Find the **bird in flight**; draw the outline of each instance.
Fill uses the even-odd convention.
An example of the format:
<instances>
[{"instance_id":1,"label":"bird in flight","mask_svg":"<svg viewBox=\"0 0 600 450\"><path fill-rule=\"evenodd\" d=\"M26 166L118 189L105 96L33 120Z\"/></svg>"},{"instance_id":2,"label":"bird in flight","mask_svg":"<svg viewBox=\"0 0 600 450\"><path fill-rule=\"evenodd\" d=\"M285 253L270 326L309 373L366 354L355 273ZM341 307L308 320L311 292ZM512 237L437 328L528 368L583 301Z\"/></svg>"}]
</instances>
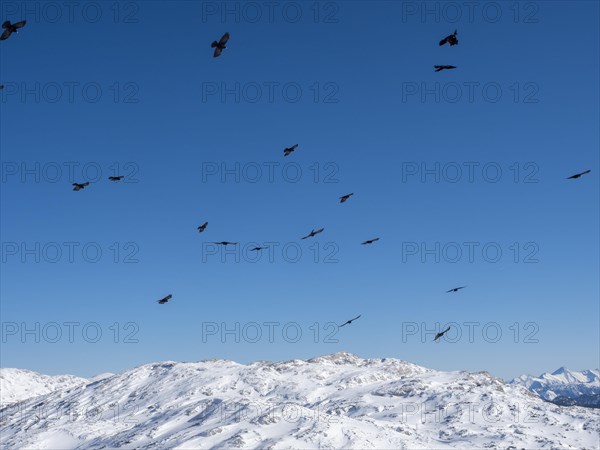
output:
<instances>
[{"instance_id":1,"label":"bird in flight","mask_svg":"<svg viewBox=\"0 0 600 450\"><path fill-rule=\"evenodd\" d=\"M220 39L217 43L217 41L213 41L211 45L211 48L215 48L215 50L213 56L216 57L220 56L222 52L226 47L226 45L230 37L230 35L227 31Z\"/></svg>"},{"instance_id":2,"label":"bird in flight","mask_svg":"<svg viewBox=\"0 0 600 450\"><path fill-rule=\"evenodd\" d=\"M591 172L591 170L586 170L586 171L573 175L567 178L568 179L577 179L581 177L583 175L587 174Z\"/></svg>"},{"instance_id":3,"label":"bird in flight","mask_svg":"<svg viewBox=\"0 0 600 450\"><path fill-rule=\"evenodd\" d=\"M172 297L172 295L170 294L168 295L162 299L158 300L157 303L162 304L164 304L168 302Z\"/></svg>"},{"instance_id":4,"label":"bird in flight","mask_svg":"<svg viewBox=\"0 0 600 450\"><path fill-rule=\"evenodd\" d=\"M2 28L5 29L5 30L0 37L0 40L4 40L8 39L11 35L13 33L18 33L18 30L26 25L26 20L25 20L11 24L11 22L7 20L2 24Z\"/></svg>"},{"instance_id":5,"label":"bird in flight","mask_svg":"<svg viewBox=\"0 0 600 450\"><path fill-rule=\"evenodd\" d=\"M313 237L318 234L324 231L324 228L322 228L320 229L315 231L314 229L307 235L306 236L301 238L302 239L306 239L310 237Z\"/></svg>"},{"instance_id":6,"label":"bird in flight","mask_svg":"<svg viewBox=\"0 0 600 450\"><path fill-rule=\"evenodd\" d=\"M298 144L296 144L288 148L284 148L284 156L289 156L292 152L296 151L295 150L298 146Z\"/></svg>"},{"instance_id":7,"label":"bird in flight","mask_svg":"<svg viewBox=\"0 0 600 450\"><path fill-rule=\"evenodd\" d=\"M229 245L236 245L239 243L237 242L233 242L223 241L221 242L213 242L214 244L226 246Z\"/></svg>"},{"instance_id":8,"label":"bird in flight","mask_svg":"<svg viewBox=\"0 0 600 450\"><path fill-rule=\"evenodd\" d=\"M448 65L435 65L434 68L436 69L435 72L439 72L443 70L450 69L454 69L458 68L456 66Z\"/></svg>"},{"instance_id":9,"label":"bird in flight","mask_svg":"<svg viewBox=\"0 0 600 450\"><path fill-rule=\"evenodd\" d=\"M202 233L206 228L208 224L207 220L206 222L202 224L202 225L197 228L200 233Z\"/></svg>"},{"instance_id":10,"label":"bird in flight","mask_svg":"<svg viewBox=\"0 0 600 450\"><path fill-rule=\"evenodd\" d=\"M461 286L463 287L458 287L450 289L451 290L446 291L446 293L455 292L460 291L458 290L463 289L467 287L468 286Z\"/></svg>"},{"instance_id":11,"label":"bird in flight","mask_svg":"<svg viewBox=\"0 0 600 450\"><path fill-rule=\"evenodd\" d=\"M266 247L258 246L253 248L249 251L257 251L257 252L268 248Z\"/></svg>"},{"instance_id":12,"label":"bird in flight","mask_svg":"<svg viewBox=\"0 0 600 450\"><path fill-rule=\"evenodd\" d=\"M350 324L354 321L361 317L361 315L360 315L356 317L347 321L341 325L338 326L341 327L342 327L346 325Z\"/></svg>"},{"instance_id":13,"label":"bird in flight","mask_svg":"<svg viewBox=\"0 0 600 450\"><path fill-rule=\"evenodd\" d=\"M354 195L355 194L351 193L338 198L341 200L340 201L340 203L343 203L347 201L350 197Z\"/></svg>"},{"instance_id":14,"label":"bird in flight","mask_svg":"<svg viewBox=\"0 0 600 450\"><path fill-rule=\"evenodd\" d=\"M379 238L378 237L373 239L367 240L361 243L361 245L366 245L371 244L381 239Z\"/></svg>"},{"instance_id":15,"label":"bird in flight","mask_svg":"<svg viewBox=\"0 0 600 450\"><path fill-rule=\"evenodd\" d=\"M83 189L91 183L88 182L84 182L86 183L72 183L72 186L74 186L73 190L76 191L82 190Z\"/></svg>"},{"instance_id":16,"label":"bird in flight","mask_svg":"<svg viewBox=\"0 0 600 450\"><path fill-rule=\"evenodd\" d=\"M448 331L450 330L450 326L447 326L449 327L445 330L436 334L435 338L434 336L434 341L438 340L441 337Z\"/></svg>"},{"instance_id":17,"label":"bird in flight","mask_svg":"<svg viewBox=\"0 0 600 450\"><path fill-rule=\"evenodd\" d=\"M125 177L121 175L122 176L110 176L107 178L111 181L120 181Z\"/></svg>"},{"instance_id":18,"label":"bird in flight","mask_svg":"<svg viewBox=\"0 0 600 450\"><path fill-rule=\"evenodd\" d=\"M447 43L451 46L457 45L458 43L457 34L457 30L454 30L456 31L452 34L446 37L439 42L439 46L442 46Z\"/></svg>"}]
</instances>

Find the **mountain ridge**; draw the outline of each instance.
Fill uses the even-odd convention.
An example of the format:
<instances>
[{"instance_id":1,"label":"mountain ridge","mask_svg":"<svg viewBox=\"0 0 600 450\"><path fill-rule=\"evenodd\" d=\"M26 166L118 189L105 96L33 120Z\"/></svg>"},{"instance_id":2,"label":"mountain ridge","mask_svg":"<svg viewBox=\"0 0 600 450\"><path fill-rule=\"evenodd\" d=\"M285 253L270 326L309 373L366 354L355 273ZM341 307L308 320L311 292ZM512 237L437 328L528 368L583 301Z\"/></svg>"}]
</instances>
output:
<instances>
[{"instance_id":1,"label":"mountain ridge","mask_svg":"<svg viewBox=\"0 0 600 450\"><path fill-rule=\"evenodd\" d=\"M208 360L197 362L158 362L142 365L102 379L60 389L1 409L0 434L2 447L6 449L35 448L142 448L147 449L176 448L392 448L396 449L465 448L597 448L600 419L590 409L575 407L566 408L546 402L520 385L511 385L485 372L440 372L394 358L363 359L346 351L309 359L278 362L260 361L245 365L225 360Z\"/></svg>"}]
</instances>

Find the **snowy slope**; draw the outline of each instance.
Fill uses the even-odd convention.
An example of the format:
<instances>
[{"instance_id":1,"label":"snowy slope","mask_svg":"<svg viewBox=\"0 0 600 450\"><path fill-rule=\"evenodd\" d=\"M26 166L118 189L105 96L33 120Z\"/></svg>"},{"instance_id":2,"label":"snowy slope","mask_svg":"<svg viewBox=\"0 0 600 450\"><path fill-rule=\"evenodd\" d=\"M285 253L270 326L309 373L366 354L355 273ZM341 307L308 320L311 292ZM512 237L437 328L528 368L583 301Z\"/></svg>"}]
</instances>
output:
<instances>
[{"instance_id":1,"label":"snowy slope","mask_svg":"<svg viewBox=\"0 0 600 450\"><path fill-rule=\"evenodd\" d=\"M562 367L550 374L546 372L538 377L523 375L511 381L511 384L519 384L524 386L545 400L564 405L576 405L600 408L600 370L585 370L580 372L574 371Z\"/></svg>"},{"instance_id":2,"label":"snowy slope","mask_svg":"<svg viewBox=\"0 0 600 450\"><path fill-rule=\"evenodd\" d=\"M88 380L74 376L69 375L49 376L26 370L10 368L0 368L0 405L4 406L10 404L33 397L46 394L58 390L81 384L87 383Z\"/></svg>"},{"instance_id":3,"label":"snowy slope","mask_svg":"<svg viewBox=\"0 0 600 450\"><path fill-rule=\"evenodd\" d=\"M396 359L362 359L346 352L306 360L294 360L280 363L258 362L247 365L221 360L186 363L166 362L144 365L101 380L48 394L1 410L0 445L3 449L62 448L196 449L225 448L324 448L431 449L460 448L526 448L597 449L600 421L596 410L576 407L561 407L544 401L521 386L509 385L487 373L437 372Z\"/></svg>"}]
</instances>

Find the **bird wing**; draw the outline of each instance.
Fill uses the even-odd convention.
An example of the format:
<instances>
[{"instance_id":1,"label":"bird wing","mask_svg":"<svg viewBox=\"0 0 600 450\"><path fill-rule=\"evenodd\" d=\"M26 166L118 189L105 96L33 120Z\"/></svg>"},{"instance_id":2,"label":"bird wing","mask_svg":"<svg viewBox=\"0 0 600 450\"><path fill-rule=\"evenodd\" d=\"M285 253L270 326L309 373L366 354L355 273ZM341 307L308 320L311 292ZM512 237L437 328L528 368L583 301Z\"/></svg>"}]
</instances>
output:
<instances>
[{"instance_id":1,"label":"bird wing","mask_svg":"<svg viewBox=\"0 0 600 450\"><path fill-rule=\"evenodd\" d=\"M8 38L12 33L12 31L8 29L4 31L0 37L0 40L4 40L8 39Z\"/></svg>"},{"instance_id":2,"label":"bird wing","mask_svg":"<svg viewBox=\"0 0 600 450\"><path fill-rule=\"evenodd\" d=\"M3 22L2 27L4 29L8 28L9 26L10 28L11 23L8 19L7 21Z\"/></svg>"},{"instance_id":3,"label":"bird wing","mask_svg":"<svg viewBox=\"0 0 600 450\"><path fill-rule=\"evenodd\" d=\"M24 20L13 24L13 26L16 30L17 29L24 27L26 23L26 20Z\"/></svg>"},{"instance_id":4,"label":"bird wing","mask_svg":"<svg viewBox=\"0 0 600 450\"><path fill-rule=\"evenodd\" d=\"M350 320L352 320L352 321L356 320L362 316L360 315L356 317Z\"/></svg>"},{"instance_id":5,"label":"bird wing","mask_svg":"<svg viewBox=\"0 0 600 450\"><path fill-rule=\"evenodd\" d=\"M216 47L214 53L213 52L213 57L217 57L221 55L222 51L220 48Z\"/></svg>"},{"instance_id":6,"label":"bird wing","mask_svg":"<svg viewBox=\"0 0 600 450\"><path fill-rule=\"evenodd\" d=\"M227 43L230 37L230 36L229 32L226 32L221 38L219 42L220 45L223 45Z\"/></svg>"},{"instance_id":7,"label":"bird wing","mask_svg":"<svg viewBox=\"0 0 600 450\"><path fill-rule=\"evenodd\" d=\"M348 320L347 322L343 323L343 324L338 326L338 327L342 327L350 323Z\"/></svg>"},{"instance_id":8,"label":"bird wing","mask_svg":"<svg viewBox=\"0 0 600 450\"><path fill-rule=\"evenodd\" d=\"M581 175L587 174L591 172L591 169L589 169L581 173Z\"/></svg>"},{"instance_id":9,"label":"bird wing","mask_svg":"<svg viewBox=\"0 0 600 450\"><path fill-rule=\"evenodd\" d=\"M439 42L439 46L441 46L445 44L446 42L447 44L448 38L449 37L447 37L443 39Z\"/></svg>"},{"instance_id":10,"label":"bird wing","mask_svg":"<svg viewBox=\"0 0 600 450\"><path fill-rule=\"evenodd\" d=\"M314 233L316 234L320 233L324 231L324 228L322 228L318 230Z\"/></svg>"}]
</instances>

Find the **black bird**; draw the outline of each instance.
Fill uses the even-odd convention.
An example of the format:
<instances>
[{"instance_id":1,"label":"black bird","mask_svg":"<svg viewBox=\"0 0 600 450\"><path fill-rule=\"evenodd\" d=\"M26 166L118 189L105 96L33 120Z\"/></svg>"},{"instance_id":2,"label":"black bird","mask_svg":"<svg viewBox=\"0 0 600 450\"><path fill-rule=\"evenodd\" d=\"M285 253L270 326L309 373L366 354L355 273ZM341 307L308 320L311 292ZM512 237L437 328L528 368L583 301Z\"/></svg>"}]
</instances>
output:
<instances>
[{"instance_id":1,"label":"black bird","mask_svg":"<svg viewBox=\"0 0 600 450\"><path fill-rule=\"evenodd\" d=\"M84 182L86 183L72 183L72 186L74 186L73 190L76 191L82 190L83 189L91 183L88 182Z\"/></svg>"},{"instance_id":2,"label":"black bird","mask_svg":"<svg viewBox=\"0 0 600 450\"><path fill-rule=\"evenodd\" d=\"M350 324L354 321L361 317L361 315L360 315L356 317L347 321L341 325L338 326L341 327L342 327L346 325Z\"/></svg>"},{"instance_id":3,"label":"black bird","mask_svg":"<svg viewBox=\"0 0 600 450\"><path fill-rule=\"evenodd\" d=\"M435 65L434 68L436 69L435 72L439 72L443 70L449 69L453 69L457 68L456 66L448 65Z\"/></svg>"},{"instance_id":4,"label":"black bird","mask_svg":"<svg viewBox=\"0 0 600 450\"><path fill-rule=\"evenodd\" d=\"M119 181L123 179L125 177L123 176L110 176L107 178L111 181Z\"/></svg>"},{"instance_id":5,"label":"black bird","mask_svg":"<svg viewBox=\"0 0 600 450\"><path fill-rule=\"evenodd\" d=\"M221 242L213 242L214 244L226 246L229 245L236 245L239 243L237 242L233 242L223 241Z\"/></svg>"},{"instance_id":6,"label":"black bird","mask_svg":"<svg viewBox=\"0 0 600 450\"><path fill-rule=\"evenodd\" d=\"M454 30L456 31L452 34L446 37L439 42L439 46L443 46L444 44L449 43L450 47L458 44L457 34L457 30Z\"/></svg>"},{"instance_id":7,"label":"black bird","mask_svg":"<svg viewBox=\"0 0 600 450\"><path fill-rule=\"evenodd\" d=\"M446 291L446 293L455 292L459 291L458 290L466 288L468 286L461 286L463 287L458 287L450 289L451 290Z\"/></svg>"},{"instance_id":8,"label":"black bird","mask_svg":"<svg viewBox=\"0 0 600 450\"><path fill-rule=\"evenodd\" d=\"M434 341L438 340L441 337L448 331L450 330L450 325L447 329L441 332L437 333L435 337L434 336Z\"/></svg>"},{"instance_id":9,"label":"black bird","mask_svg":"<svg viewBox=\"0 0 600 450\"><path fill-rule=\"evenodd\" d=\"M296 144L288 148L285 148L284 151L284 156L289 156L292 152L296 151L295 150L298 146L298 144Z\"/></svg>"},{"instance_id":10,"label":"black bird","mask_svg":"<svg viewBox=\"0 0 600 450\"><path fill-rule=\"evenodd\" d=\"M202 233L206 228L208 224L207 220L206 222L202 224L202 225L197 228L200 233Z\"/></svg>"},{"instance_id":11,"label":"black bird","mask_svg":"<svg viewBox=\"0 0 600 450\"><path fill-rule=\"evenodd\" d=\"M322 228L320 229L315 231L314 229L307 235L306 236L301 238L302 239L306 239L310 237L314 237L315 235L320 233L324 231L324 228Z\"/></svg>"},{"instance_id":12,"label":"black bird","mask_svg":"<svg viewBox=\"0 0 600 450\"><path fill-rule=\"evenodd\" d=\"M341 200L340 201L340 203L343 203L347 201L350 197L354 195L355 194L351 193L338 198Z\"/></svg>"},{"instance_id":13,"label":"black bird","mask_svg":"<svg viewBox=\"0 0 600 450\"><path fill-rule=\"evenodd\" d=\"M375 238L373 239L372 239L362 242L361 245L366 245L371 244L381 239L379 238Z\"/></svg>"},{"instance_id":14,"label":"black bird","mask_svg":"<svg viewBox=\"0 0 600 450\"><path fill-rule=\"evenodd\" d=\"M587 174L591 172L591 170L586 170L586 171L573 175L565 179L577 179L581 177L583 175Z\"/></svg>"},{"instance_id":15,"label":"black bird","mask_svg":"<svg viewBox=\"0 0 600 450\"><path fill-rule=\"evenodd\" d=\"M0 40L4 40L8 39L11 35L13 33L18 33L18 30L26 25L26 20L21 21L13 24L11 24L11 22L7 20L2 24L2 28L5 29L5 30L0 37Z\"/></svg>"},{"instance_id":16,"label":"black bird","mask_svg":"<svg viewBox=\"0 0 600 450\"><path fill-rule=\"evenodd\" d=\"M162 304L164 304L168 302L172 297L172 295L170 294L168 295L162 299L157 301L157 303Z\"/></svg>"},{"instance_id":17,"label":"black bird","mask_svg":"<svg viewBox=\"0 0 600 450\"><path fill-rule=\"evenodd\" d=\"M213 41L211 45L211 48L215 48L215 50L213 56L216 57L220 56L222 52L226 47L226 43L227 43L230 37L230 35L227 31L220 39L217 43L217 41Z\"/></svg>"},{"instance_id":18,"label":"black bird","mask_svg":"<svg viewBox=\"0 0 600 450\"><path fill-rule=\"evenodd\" d=\"M267 249L267 247L257 246L259 247L255 247L250 250L251 251L260 251L264 249Z\"/></svg>"}]
</instances>

